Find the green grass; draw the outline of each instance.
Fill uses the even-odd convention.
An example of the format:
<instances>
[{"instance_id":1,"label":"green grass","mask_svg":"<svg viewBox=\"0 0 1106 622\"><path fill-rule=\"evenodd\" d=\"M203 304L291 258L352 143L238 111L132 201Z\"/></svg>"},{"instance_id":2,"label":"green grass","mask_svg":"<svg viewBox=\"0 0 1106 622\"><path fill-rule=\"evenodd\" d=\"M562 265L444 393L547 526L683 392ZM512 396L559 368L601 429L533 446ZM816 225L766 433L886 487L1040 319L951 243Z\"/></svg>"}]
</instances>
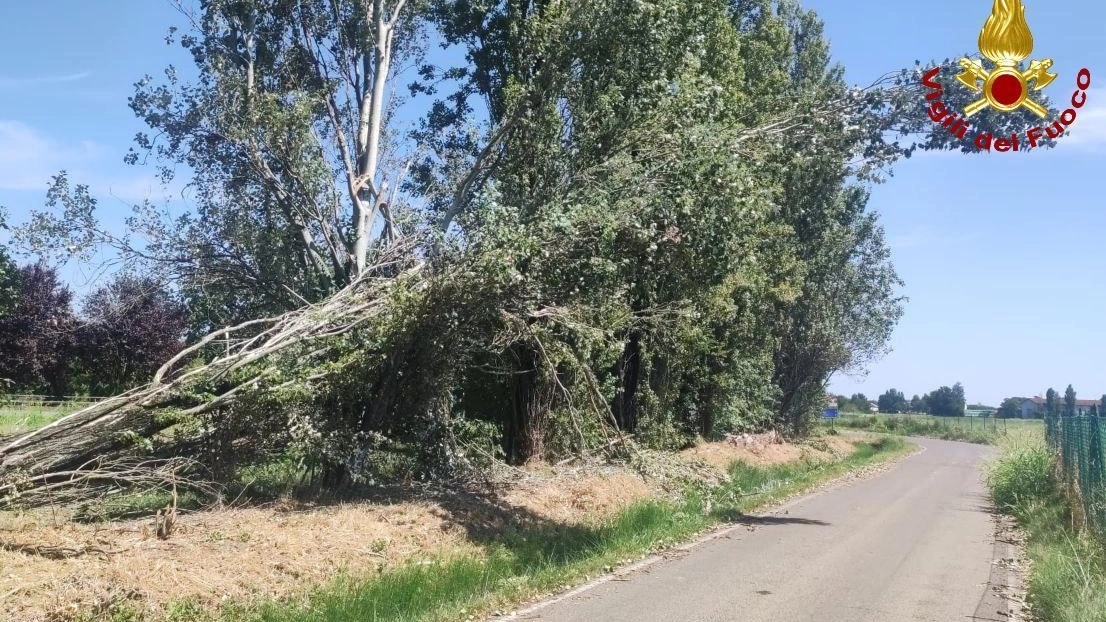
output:
<instances>
[{"instance_id":1,"label":"green grass","mask_svg":"<svg viewBox=\"0 0 1106 622\"><path fill-rule=\"evenodd\" d=\"M937 417L926 415L843 415L833 423L834 427L865 430L881 433L925 437L968 442L980 444L996 444L1002 439L1012 433L1016 434L1026 430L1043 430L1043 422L1038 420L1009 420L961 417Z\"/></svg>"},{"instance_id":2,"label":"green grass","mask_svg":"<svg viewBox=\"0 0 1106 622\"><path fill-rule=\"evenodd\" d=\"M900 439L889 437L859 444L857 453L837 462L806 461L763 468L734 464L729 483L715 488L688 490L679 501L651 500L639 502L595 527L570 526L533 519L481 539L484 555L422 560L369 577L342 577L299 601L228 605L216 613L203 612L190 603L177 603L169 617L174 620L217 620L221 622L319 622L361 621L430 622L476 618L497 611L508 611L518 603L611 570L624 563L687 540L708 529L736 519L743 514L798 493L854 469L905 454L910 448ZM132 612L120 610L115 620L137 620Z\"/></svg>"},{"instance_id":3,"label":"green grass","mask_svg":"<svg viewBox=\"0 0 1106 622\"><path fill-rule=\"evenodd\" d=\"M34 406L20 407L6 406L0 406L0 436L8 436L30 431L51 423L76 410L77 406L48 407Z\"/></svg>"},{"instance_id":4,"label":"green grass","mask_svg":"<svg viewBox=\"0 0 1106 622\"><path fill-rule=\"evenodd\" d=\"M1002 455L990 466L988 482L997 506L1014 516L1028 535L1027 552L1032 564L1028 587L1028 600L1038 618L1045 622L1098 622L1106 619L1106 548L1100 539L1078 528L1071 512L1073 505L1057 478L1052 455L1040 433L1010 440L1002 445Z\"/></svg>"}]
</instances>

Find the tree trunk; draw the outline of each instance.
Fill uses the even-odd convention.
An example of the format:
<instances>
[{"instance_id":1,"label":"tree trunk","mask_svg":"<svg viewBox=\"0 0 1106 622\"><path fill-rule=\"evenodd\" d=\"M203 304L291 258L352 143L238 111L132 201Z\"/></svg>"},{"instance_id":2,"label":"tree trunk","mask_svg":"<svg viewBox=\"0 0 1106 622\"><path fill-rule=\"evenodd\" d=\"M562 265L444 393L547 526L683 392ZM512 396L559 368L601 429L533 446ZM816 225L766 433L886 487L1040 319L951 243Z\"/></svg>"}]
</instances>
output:
<instances>
[{"instance_id":1,"label":"tree trunk","mask_svg":"<svg viewBox=\"0 0 1106 622\"><path fill-rule=\"evenodd\" d=\"M543 456L545 436L552 407L552 392L549 384L537 368L535 354L528 348L520 345L515 352L518 366L511 383L512 403L511 417L507 427L505 442L508 461L513 464L524 464L532 460Z\"/></svg>"},{"instance_id":2,"label":"tree trunk","mask_svg":"<svg viewBox=\"0 0 1106 622\"><path fill-rule=\"evenodd\" d=\"M624 431L633 433L637 431L639 410L638 395L641 373L641 333L637 331L632 331L629 336L622 355L616 367L616 373L620 380L619 389L614 400L613 409L617 425Z\"/></svg>"}]
</instances>

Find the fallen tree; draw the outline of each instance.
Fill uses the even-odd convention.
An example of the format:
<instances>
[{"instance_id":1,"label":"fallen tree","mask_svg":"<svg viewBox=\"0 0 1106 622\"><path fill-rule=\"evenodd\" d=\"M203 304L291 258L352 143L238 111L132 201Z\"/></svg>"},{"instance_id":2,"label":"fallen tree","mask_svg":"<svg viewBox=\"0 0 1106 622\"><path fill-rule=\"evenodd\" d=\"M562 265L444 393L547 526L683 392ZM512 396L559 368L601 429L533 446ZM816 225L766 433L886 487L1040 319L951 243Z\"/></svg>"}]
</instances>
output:
<instances>
[{"instance_id":1,"label":"fallen tree","mask_svg":"<svg viewBox=\"0 0 1106 622\"><path fill-rule=\"evenodd\" d=\"M458 384L467 372L499 357L492 373L514 374L509 353L523 347L536 354L526 372L545 398L528 406L530 420L519 422L517 433L540 437L551 427L550 412L560 412L572 438L568 442L575 453L621 451L625 439L616 429L600 382L572 345L582 339L611 341L611 329L592 327L586 314L570 308L531 305L532 298L511 289L520 285L511 280L492 287L478 275L488 256L475 251L442 261L437 271L425 262L414 238L404 238L389 247L364 276L325 301L275 317L253 320L212 332L167 361L148 384L90 406L6 443L0 450L0 506L82 502L105 496L105 491L173 484L200 490L213 500L219 497L218 484L209 480L214 467L200 449L209 439L221 437L243 455L263 445L280 454L290 451L317 467L317 479L330 485L358 479L369 453L399 437L415 441L426 455L427 467L455 472L466 458L454 434L452 415ZM672 312L651 312L621 318L630 323L655 322ZM514 296L516 304L500 303Z\"/></svg>"},{"instance_id":2,"label":"fallen tree","mask_svg":"<svg viewBox=\"0 0 1106 622\"><path fill-rule=\"evenodd\" d=\"M209 333L164 364L147 384L84 409L0 446L0 501L45 499L35 493L68 478L109 484L111 477L81 478L73 474L101 460L192 457L198 446L217 440L235 453L263 445L275 453L292 451L315 469L318 480L329 485L357 479L373 449L400 438L417 449L428 470L454 470L465 458L457 445L454 410L472 415L465 396L490 389L474 385L481 375L492 380L492 397L508 405L506 414L474 413L499 425L510 461L523 462L550 454L621 450L624 432L636 433L611 410L627 392L640 392L653 401L653 411L675 407L659 400L672 376L639 371L634 386L621 381L626 335L639 335L643 346L660 350L663 338L697 328L689 291L678 290L660 306L628 295L616 281L595 292L551 286L546 275L562 272L581 283L610 280L606 264L582 261L601 238L616 248L637 232L638 203L621 199L637 192L665 197L672 173L664 167L682 160L709 167L722 155L752 151L807 122L831 117L865 104L852 95L813 117L795 111L750 129L692 128L687 135L625 137L636 153L617 152L578 175L576 185L566 185L540 216L493 209L479 215L481 231L454 248L411 236L392 240L359 278L326 299L277 316L250 320ZM580 207L595 194L613 202L605 220ZM739 298L745 286L737 279L721 282L709 295ZM659 233L673 253L685 252L679 229ZM198 459L187 466L203 481L218 465ZM708 379L699 382L705 395L731 399ZM738 308L732 300L721 307L721 322ZM711 365L722 378L729 371L723 358ZM701 435L716 433L710 421L698 424ZM710 348L687 359L715 355ZM770 367L752 370L764 378ZM713 253L709 244L696 252ZM80 489L94 495L95 485Z\"/></svg>"},{"instance_id":3,"label":"fallen tree","mask_svg":"<svg viewBox=\"0 0 1106 622\"><path fill-rule=\"evenodd\" d=\"M92 405L0 446L0 475L16 469L37 475L53 473L87 464L116 450L127 451L129 435L148 436L159 431L158 412L171 407L174 415L164 425L230 405L247 394L279 390L298 382L312 383L326 378L326 371L280 381L277 367L309 368L327 354L326 340L346 335L385 311L388 290L407 285L419 288L418 281L425 279L423 264L413 261L413 243L400 241L380 256L367 274L325 301L279 316L248 321L210 333L169 360L157 372L150 383ZM212 351L218 352L204 363L189 365L195 358ZM218 386L223 390L215 396L197 389Z\"/></svg>"}]
</instances>

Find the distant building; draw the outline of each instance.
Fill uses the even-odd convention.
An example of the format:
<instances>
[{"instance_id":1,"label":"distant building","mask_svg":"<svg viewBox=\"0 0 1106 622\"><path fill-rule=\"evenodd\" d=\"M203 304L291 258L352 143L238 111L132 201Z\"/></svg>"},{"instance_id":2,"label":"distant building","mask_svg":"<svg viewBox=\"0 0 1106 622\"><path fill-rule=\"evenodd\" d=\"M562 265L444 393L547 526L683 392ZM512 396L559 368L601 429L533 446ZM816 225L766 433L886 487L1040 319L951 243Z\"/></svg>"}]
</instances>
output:
<instances>
[{"instance_id":1,"label":"distant building","mask_svg":"<svg viewBox=\"0 0 1106 622\"><path fill-rule=\"evenodd\" d=\"M1023 400L1019 408L1020 418L1027 419L1043 418L1046 412L1047 399L1038 396L1036 397ZM1090 414L1093 408L1097 408L1099 404L1099 400L1090 400L1076 399L1075 414L1080 416ZM1058 410L1062 411L1064 407L1064 402L1063 397L1058 397L1056 401L1056 406Z\"/></svg>"}]
</instances>

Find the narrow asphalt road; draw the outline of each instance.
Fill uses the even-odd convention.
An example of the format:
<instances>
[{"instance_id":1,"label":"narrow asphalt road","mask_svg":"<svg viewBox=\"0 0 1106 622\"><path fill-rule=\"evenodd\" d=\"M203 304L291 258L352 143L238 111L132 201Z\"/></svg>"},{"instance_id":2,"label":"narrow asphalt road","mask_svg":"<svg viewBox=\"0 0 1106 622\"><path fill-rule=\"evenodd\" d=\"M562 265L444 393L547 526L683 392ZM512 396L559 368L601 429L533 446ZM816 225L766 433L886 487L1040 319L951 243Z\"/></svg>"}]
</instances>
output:
<instances>
[{"instance_id":1,"label":"narrow asphalt road","mask_svg":"<svg viewBox=\"0 0 1106 622\"><path fill-rule=\"evenodd\" d=\"M924 450L876 477L828 489L769 514L748 519L745 525L663 561L594 585L564 598L519 613L517 619L550 622L799 622L870 622L986 620L1007 620L1004 601L990 585L1004 582L999 565L992 564L1006 545L995 545L995 527L979 468L991 449L974 445L925 439L911 439Z\"/></svg>"}]
</instances>

